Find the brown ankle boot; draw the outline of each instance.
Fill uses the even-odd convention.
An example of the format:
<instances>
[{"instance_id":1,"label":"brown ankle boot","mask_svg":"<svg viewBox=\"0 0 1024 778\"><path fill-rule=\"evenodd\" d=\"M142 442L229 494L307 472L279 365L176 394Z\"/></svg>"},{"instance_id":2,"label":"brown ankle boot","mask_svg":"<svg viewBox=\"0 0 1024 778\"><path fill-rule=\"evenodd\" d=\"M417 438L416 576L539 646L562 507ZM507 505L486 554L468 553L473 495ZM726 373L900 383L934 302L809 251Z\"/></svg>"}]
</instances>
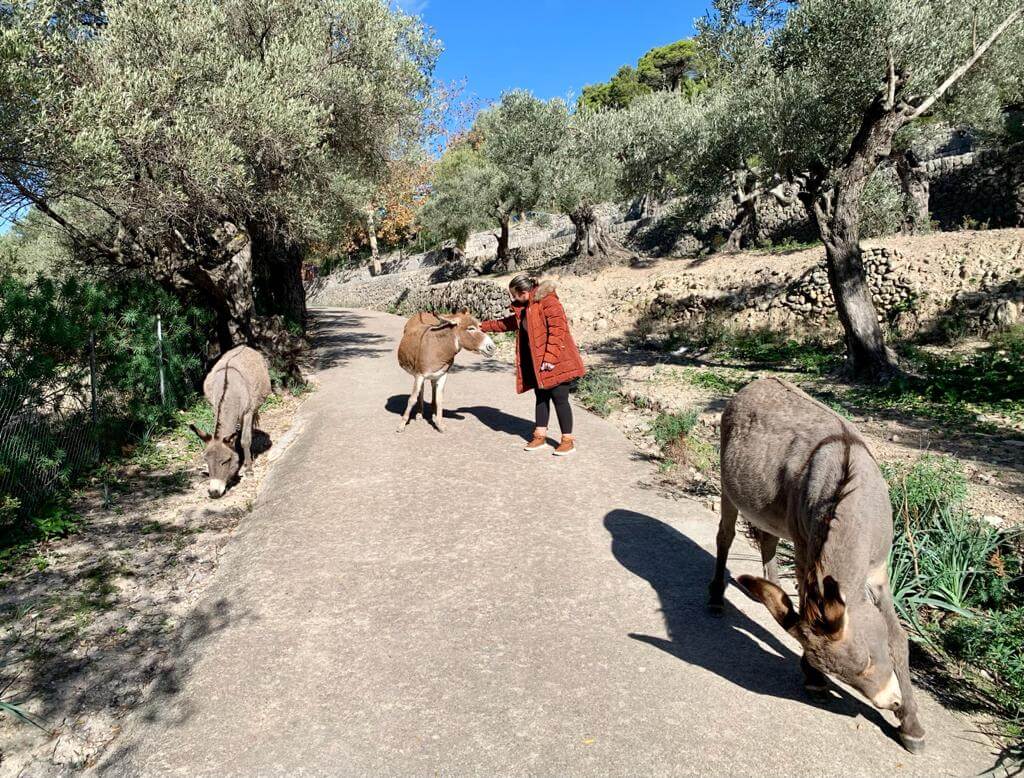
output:
<instances>
[{"instance_id":1,"label":"brown ankle boot","mask_svg":"<svg viewBox=\"0 0 1024 778\"><path fill-rule=\"evenodd\" d=\"M574 442L574 436L563 434L560 444L552 453L556 456L566 456L576 453L576 448Z\"/></svg>"},{"instance_id":2,"label":"brown ankle boot","mask_svg":"<svg viewBox=\"0 0 1024 778\"><path fill-rule=\"evenodd\" d=\"M525 451L537 451L547 447L547 438L546 436L547 430L539 428L534 431L532 440L524 447Z\"/></svg>"}]
</instances>

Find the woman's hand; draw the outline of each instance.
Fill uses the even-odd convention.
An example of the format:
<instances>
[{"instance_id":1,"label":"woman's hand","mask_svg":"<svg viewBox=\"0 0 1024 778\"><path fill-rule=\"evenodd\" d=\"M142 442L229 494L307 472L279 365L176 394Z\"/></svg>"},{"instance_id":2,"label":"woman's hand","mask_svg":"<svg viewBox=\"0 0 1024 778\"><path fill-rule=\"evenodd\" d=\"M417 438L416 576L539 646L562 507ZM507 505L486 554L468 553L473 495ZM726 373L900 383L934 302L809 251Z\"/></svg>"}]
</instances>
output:
<instances>
[{"instance_id":1,"label":"woman's hand","mask_svg":"<svg viewBox=\"0 0 1024 778\"><path fill-rule=\"evenodd\" d=\"M555 367L552 363L548 362L542 362L541 368L540 368L542 372L547 372L551 371L555 369Z\"/></svg>"}]
</instances>

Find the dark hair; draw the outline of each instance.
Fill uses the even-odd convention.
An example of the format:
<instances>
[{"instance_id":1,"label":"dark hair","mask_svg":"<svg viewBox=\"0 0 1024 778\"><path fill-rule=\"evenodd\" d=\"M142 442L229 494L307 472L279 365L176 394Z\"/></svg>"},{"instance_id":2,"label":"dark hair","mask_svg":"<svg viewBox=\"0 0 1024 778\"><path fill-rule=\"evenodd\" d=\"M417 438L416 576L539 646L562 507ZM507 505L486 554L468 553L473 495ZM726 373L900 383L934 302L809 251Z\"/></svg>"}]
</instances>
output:
<instances>
[{"instance_id":1,"label":"dark hair","mask_svg":"<svg viewBox=\"0 0 1024 778\"><path fill-rule=\"evenodd\" d=\"M527 273L521 273L512 278L509 284L509 288L512 292L517 293L529 292L535 288L538 284L537 278Z\"/></svg>"}]
</instances>

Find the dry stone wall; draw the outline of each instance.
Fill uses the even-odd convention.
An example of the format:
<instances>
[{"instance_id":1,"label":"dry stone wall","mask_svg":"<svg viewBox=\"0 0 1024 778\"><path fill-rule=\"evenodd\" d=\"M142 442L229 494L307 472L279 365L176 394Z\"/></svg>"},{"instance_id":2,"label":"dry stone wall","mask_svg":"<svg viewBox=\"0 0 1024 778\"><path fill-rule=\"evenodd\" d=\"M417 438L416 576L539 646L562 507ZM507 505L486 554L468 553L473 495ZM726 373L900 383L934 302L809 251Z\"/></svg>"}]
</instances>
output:
<instances>
[{"instance_id":1,"label":"dry stone wall","mask_svg":"<svg viewBox=\"0 0 1024 778\"><path fill-rule=\"evenodd\" d=\"M1024 226L1024 142L1003 150L986 150L936 158L925 163L930 182L929 210L933 219L945 230L977 226L992 228Z\"/></svg>"}]
</instances>

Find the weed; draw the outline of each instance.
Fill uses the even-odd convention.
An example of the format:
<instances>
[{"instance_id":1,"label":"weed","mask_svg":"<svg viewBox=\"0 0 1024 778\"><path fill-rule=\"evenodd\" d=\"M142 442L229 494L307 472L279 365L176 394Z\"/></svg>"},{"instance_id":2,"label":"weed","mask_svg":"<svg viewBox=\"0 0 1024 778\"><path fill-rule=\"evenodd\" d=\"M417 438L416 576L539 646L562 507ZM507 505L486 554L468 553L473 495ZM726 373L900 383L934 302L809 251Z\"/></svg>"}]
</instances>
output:
<instances>
[{"instance_id":1,"label":"weed","mask_svg":"<svg viewBox=\"0 0 1024 778\"><path fill-rule=\"evenodd\" d=\"M733 378L729 378L713 371L695 371L687 374L687 379L692 385L707 389L720 394L731 394L743 386L746 382L743 380Z\"/></svg>"},{"instance_id":2,"label":"weed","mask_svg":"<svg viewBox=\"0 0 1024 778\"><path fill-rule=\"evenodd\" d=\"M620 401L621 380L614 371L606 368L593 368L577 382L576 391L576 397L584 406L600 416L604 417L608 416Z\"/></svg>"},{"instance_id":3,"label":"weed","mask_svg":"<svg viewBox=\"0 0 1024 778\"><path fill-rule=\"evenodd\" d=\"M658 444L662 449L682 438L687 437L696 426L699 416L696 409L679 413L660 412L651 426L650 431Z\"/></svg>"}]
</instances>

